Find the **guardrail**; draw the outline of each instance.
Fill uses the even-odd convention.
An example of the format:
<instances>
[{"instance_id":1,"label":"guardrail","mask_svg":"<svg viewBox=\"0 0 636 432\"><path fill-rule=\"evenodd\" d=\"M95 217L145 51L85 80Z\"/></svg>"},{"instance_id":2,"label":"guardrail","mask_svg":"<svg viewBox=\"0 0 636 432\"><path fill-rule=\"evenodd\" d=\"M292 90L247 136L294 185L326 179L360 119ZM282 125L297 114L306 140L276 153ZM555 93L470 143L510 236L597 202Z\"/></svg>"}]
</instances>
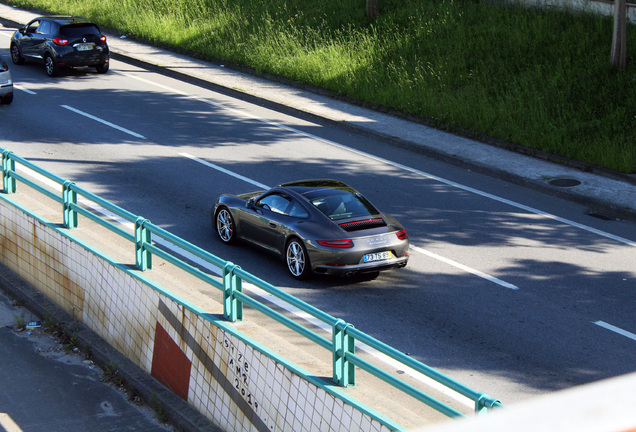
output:
<instances>
[{"instance_id":1,"label":"guardrail","mask_svg":"<svg viewBox=\"0 0 636 432\"><path fill-rule=\"evenodd\" d=\"M239 266L215 256L153 224L149 220L131 213L107 201L67 180L61 178L16 155L8 150L2 150L3 189L6 194L16 193L17 180L62 204L64 228L71 229L78 227L79 214L103 226L134 244L137 269L144 271L152 268L152 256L156 255L223 292L224 318L233 323L243 319L243 305L247 305L286 326L332 353L333 363L333 381L340 386L347 387L355 385L356 367L368 372L414 398L449 417L461 417L466 415L443 403L358 356L355 351L356 342L365 344L372 348L472 400L475 404L475 412L483 412L491 408L503 406L500 401L478 392L419 362L355 328L341 319L336 318L296 298L243 270ZM274 310L243 292L242 286L245 281L286 302L326 324L332 328L331 341ZM222 277L218 280L169 252L154 245L153 236L166 240L201 259L222 269ZM77 204L78 196L99 205L116 215L134 224L134 235L101 216L86 209ZM16 162L29 169L60 185L61 193L55 193L24 176L16 172Z\"/></svg>"}]
</instances>

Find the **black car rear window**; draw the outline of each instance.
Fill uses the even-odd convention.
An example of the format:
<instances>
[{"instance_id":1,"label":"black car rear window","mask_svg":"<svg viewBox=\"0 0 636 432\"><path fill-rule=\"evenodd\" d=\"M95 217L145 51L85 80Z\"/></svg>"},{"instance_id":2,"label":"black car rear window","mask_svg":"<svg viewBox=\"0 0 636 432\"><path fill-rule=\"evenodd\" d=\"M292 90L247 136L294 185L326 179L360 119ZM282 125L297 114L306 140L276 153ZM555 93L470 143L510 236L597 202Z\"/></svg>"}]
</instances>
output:
<instances>
[{"instance_id":1,"label":"black car rear window","mask_svg":"<svg viewBox=\"0 0 636 432\"><path fill-rule=\"evenodd\" d=\"M344 192L322 197L312 199L311 203L332 220L339 220L349 218L365 217L379 214L378 210L368 201L360 195Z\"/></svg>"},{"instance_id":2,"label":"black car rear window","mask_svg":"<svg viewBox=\"0 0 636 432\"><path fill-rule=\"evenodd\" d=\"M75 38L82 37L88 35L99 35L100 32L97 26L93 24L75 24L61 27L60 32L61 35L67 38Z\"/></svg>"}]
</instances>

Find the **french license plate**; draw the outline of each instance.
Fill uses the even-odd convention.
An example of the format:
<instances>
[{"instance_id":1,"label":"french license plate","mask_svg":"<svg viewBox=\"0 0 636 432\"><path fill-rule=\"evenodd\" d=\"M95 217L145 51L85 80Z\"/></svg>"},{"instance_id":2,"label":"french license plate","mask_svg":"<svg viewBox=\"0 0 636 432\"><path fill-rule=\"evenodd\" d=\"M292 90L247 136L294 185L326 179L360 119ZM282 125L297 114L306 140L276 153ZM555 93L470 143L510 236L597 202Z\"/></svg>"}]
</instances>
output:
<instances>
[{"instance_id":1,"label":"french license plate","mask_svg":"<svg viewBox=\"0 0 636 432\"><path fill-rule=\"evenodd\" d=\"M94 44L90 43L81 43L76 45L76 49L79 51L89 51L94 49Z\"/></svg>"},{"instance_id":2,"label":"french license plate","mask_svg":"<svg viewBox=\"0 0 636 432\"><path fill-rule=\"evenodd\" d=\"M373 253L364 255L363 259L364 263L391 259L390 258L392 257L392 253L389 251L385 251L383 252Z\"/></svg>"}]
</instances>

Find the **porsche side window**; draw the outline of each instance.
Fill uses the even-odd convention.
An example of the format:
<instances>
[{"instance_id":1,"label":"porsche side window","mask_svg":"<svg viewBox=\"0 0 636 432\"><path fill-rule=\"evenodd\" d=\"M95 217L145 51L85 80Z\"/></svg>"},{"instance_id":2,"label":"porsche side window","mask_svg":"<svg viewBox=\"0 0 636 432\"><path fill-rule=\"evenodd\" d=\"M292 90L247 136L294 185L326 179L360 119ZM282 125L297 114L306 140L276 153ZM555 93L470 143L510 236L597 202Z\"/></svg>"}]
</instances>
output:
<instances>
[{"instance_id":1,"label":"porsche side window","mask_svg":"<svg viewBox=\"0 0 636 432\"><path fill-rule=\"evenodd\" d=\"M258 206L271 211L282 214L286 214L287 207L288 207L291 201L288 197L282 195L276 194L271 194L261 199L257 204Z\"/></svg>"},{"instance_id":2,"label":"porsche side window","mask_svg":"<svg viewBox=\"0 0 636 432\"><path fill-rule=\"evenodd\" d=\"M308 212L306 210L301 204L296 201L294 201L291 206L289 210L289 216L295 217L298 218L308 218L309 216Z\"/></svg>"}]
</instances>

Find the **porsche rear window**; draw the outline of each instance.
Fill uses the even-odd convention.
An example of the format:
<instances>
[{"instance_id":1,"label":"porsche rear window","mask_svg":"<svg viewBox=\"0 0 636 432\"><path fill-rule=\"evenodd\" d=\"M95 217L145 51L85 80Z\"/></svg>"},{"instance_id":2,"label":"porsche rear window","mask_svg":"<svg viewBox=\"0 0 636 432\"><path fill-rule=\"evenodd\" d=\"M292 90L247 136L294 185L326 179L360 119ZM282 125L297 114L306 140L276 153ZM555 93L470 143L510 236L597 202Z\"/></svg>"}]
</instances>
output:
<instances>
[{"instance_id":1,"label":"porsche rear window","mask_svg":"<svg viewBox=\"0 0 636 432\"><path fill-rule=\"evenodd\" d=\"M99 35L100 32L96 25L92 24L82 24L80 25L69 25L61 27L60 32L61 35L67 38L76 38L83 37L87 35Z\"/></svg>"},{"instance_id":2,"label":"porsche rear window","mask_svg":"<svg viewBox=\"0 0 636 432\"><path fill-rule=\"evenodd\" d=\"M338 220L350 218L365 217L380 214L372 204L359 194L344 193L340 193L310 200L312 204L332 220Z\"/></svg>"}]
</instances>

